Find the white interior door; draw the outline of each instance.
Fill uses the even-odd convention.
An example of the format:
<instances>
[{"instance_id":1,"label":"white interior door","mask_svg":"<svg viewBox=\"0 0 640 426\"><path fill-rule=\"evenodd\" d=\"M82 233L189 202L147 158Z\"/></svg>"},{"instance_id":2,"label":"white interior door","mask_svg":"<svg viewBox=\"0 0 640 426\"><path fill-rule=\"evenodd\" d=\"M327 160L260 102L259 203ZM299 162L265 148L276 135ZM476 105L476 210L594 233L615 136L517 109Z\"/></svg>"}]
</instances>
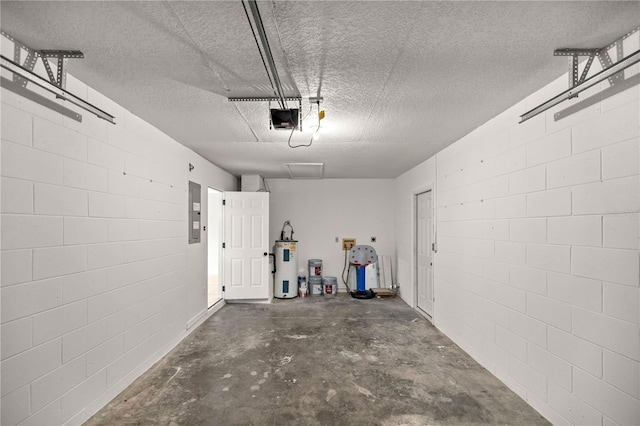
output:
<instances>
[{"instance_id":1,"label":"white interior door","mask_svg":"<svg viewBox=\"0 0 640 426\"><path fill-rule=\"evenodd\" d=\"M225 203L224 212L225 219L224 251L224 298L229 300L266 299L270 298L268 273L269 269L268 244L269 220L269 193L263 192L224 192Z\"/></svg>"},{"instance_id":2,"label":"white interior door","mask_svg":"<svg viewBox=\"0 0 640 426\"><path fill-rule=\"evenodd\" d=\"M434 293L433 288L433 254L432 250L433 236L433 221L432 190L421 193L416 196L416 237L417 293L417 307L431 317L433 317Z\"/></svg>"}]
</instances>

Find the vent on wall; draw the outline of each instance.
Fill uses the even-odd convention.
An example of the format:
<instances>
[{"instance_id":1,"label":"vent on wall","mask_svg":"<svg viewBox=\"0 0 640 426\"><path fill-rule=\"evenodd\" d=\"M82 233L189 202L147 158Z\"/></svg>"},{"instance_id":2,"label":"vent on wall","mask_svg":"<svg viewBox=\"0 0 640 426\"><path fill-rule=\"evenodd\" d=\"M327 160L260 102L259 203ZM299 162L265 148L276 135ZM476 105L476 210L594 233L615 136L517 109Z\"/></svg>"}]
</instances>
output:
<instances>
[{"instance_id":1,"label":"vent on wall","mask_svg":"<svg viewBox=\"0 0 640 426\"><path fill-rule=\"evenodd\" d=\"M291 179L322 179L323 175L323 171L324 163L286 163L287 170L289 175Z\"/></svg>"}]
</instances>

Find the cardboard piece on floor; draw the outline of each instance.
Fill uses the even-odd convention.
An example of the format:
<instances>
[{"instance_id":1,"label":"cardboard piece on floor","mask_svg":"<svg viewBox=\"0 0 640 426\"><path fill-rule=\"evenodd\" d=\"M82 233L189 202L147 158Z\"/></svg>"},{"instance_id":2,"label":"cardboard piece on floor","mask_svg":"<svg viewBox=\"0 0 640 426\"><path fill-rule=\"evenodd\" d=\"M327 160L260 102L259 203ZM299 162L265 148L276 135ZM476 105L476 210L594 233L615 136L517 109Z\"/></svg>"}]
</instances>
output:
<instances>
[{"instance_id":1,"label":"cardboard piece on floor","mask_svg":"<svg viewBox=\"0 0 640 426\"><path fill-rule=\"evenodd\" d=\"M395 297L396 293L395 290L390 289L386 288L374 288L372 289L371 289L377 298L390 298Z\"/></svg>"}]
</instances>

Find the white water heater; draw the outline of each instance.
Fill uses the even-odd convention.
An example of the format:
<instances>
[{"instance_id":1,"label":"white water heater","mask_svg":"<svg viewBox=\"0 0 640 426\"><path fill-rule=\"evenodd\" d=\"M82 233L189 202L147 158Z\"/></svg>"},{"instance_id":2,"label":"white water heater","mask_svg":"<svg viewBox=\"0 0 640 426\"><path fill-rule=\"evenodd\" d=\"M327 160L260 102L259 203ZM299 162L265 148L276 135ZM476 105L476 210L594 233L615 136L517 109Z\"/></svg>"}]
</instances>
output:
<instances>
[{"instance_id":1,"label":"white water heater","mask_svg":"<svg viewBox=\"0 0 640 426\"><path fill-rule=\"evenodd\" d=\"M297 297L298 293L297 274L297 241L293 240L277 240L275 243L275 255L276 269L274 281L274 297L279 298L292 298Z\"/></svg>"}]
</instances>

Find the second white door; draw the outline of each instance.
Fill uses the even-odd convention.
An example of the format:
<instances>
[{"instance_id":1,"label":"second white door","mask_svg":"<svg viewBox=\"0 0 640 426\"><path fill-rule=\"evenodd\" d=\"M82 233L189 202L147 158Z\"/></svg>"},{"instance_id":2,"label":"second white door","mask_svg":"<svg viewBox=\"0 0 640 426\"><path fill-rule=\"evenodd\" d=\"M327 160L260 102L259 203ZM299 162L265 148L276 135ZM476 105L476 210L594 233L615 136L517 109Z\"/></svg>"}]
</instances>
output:
<instances>
[{"instance_id":1,"label":"second white door","mask_svg":"<svg viewBox=\"0 0 640 426\"><path fill-rule=\"evenodd\" d=\"M263 192L224 192L225 205L224 212L225 217L224 256L224 298L229 300L266 299L270 298L268 272L269 268L268 245L269 221L269 193Z\"/></svg>"}]
</instances>

